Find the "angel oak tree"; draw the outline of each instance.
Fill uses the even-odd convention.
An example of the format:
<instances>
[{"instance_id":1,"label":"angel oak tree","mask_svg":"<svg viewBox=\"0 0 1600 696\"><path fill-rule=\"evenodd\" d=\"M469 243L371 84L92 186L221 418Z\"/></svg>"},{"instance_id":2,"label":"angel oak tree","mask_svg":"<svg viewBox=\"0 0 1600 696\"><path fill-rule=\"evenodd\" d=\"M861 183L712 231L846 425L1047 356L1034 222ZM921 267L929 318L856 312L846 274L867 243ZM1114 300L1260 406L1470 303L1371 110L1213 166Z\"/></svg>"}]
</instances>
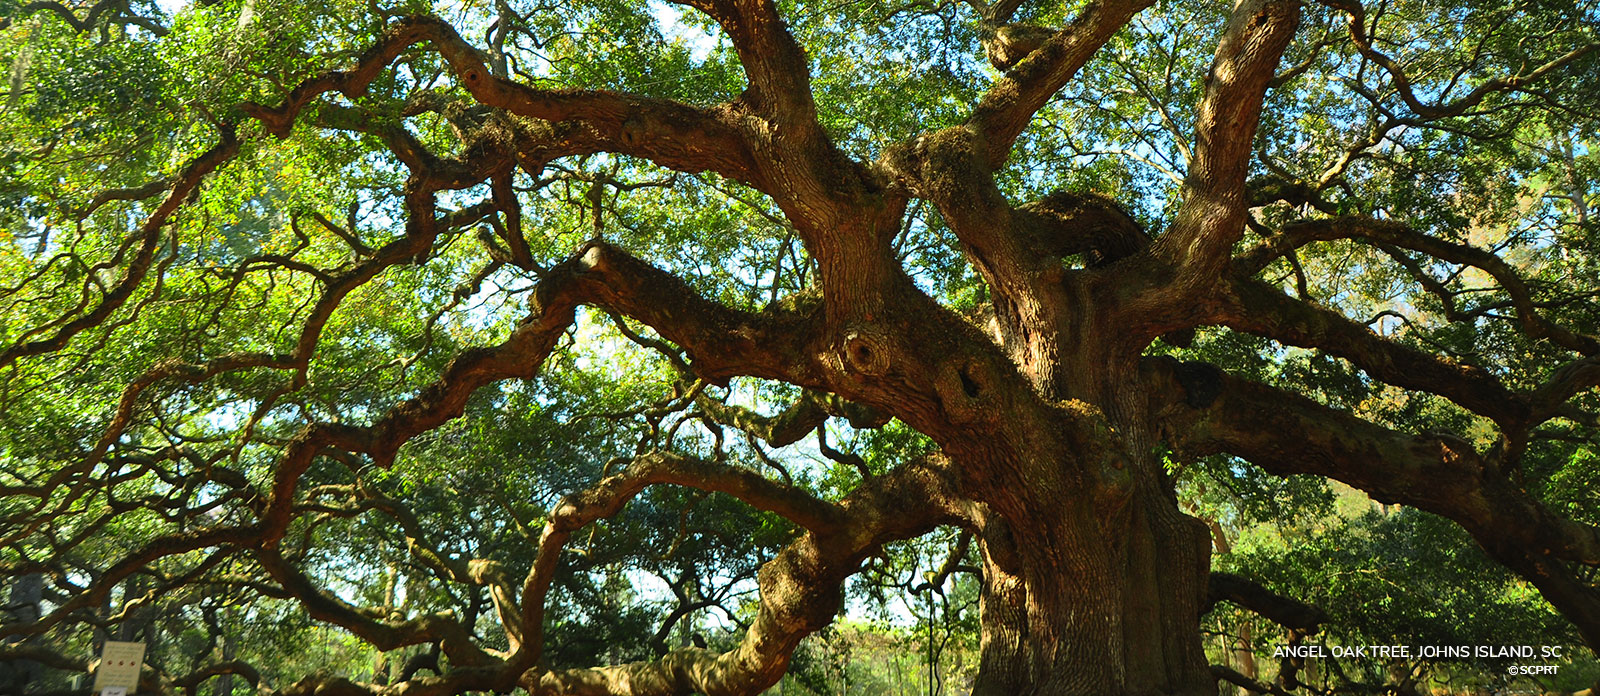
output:
<instances>
[{"instance_id":1,"label":"angel oak tree","mask_svg":"<svg viewBox=\"0 0 1600 696\"><path fill-rule=\"evenodd\" d=\"M1330 0L1239 0L1236 4L1103 0L1061 7L1004 0L862 8L744 0L688 0L681 9L606 4L454 6L200 2L169 21L157 8L106 0L87 6L32 1L3 22L11 64L10 151L16 213L6 262L8 420L25 419L29 393L81 399L94 433L61 435L51 451L10 444L3 538L7 575L50 578L55 598L38 619L4 624L10 658L83 670L49 645L192 587L227 588L285 601L381 650L433 645L431 666L368 681L320 672L273 688L280 694L449 694L522 688L534 694L755 694L779 681L800 641L836 619L847 580L887 544L953 525L970 533L981 562L981 659L974 694L1215 694L1220 677L1266 688L1207 663L1198 626L1214 601L1231 600L1299 631L1315 631L1318 613L1233 575L1212 575L1209 528L1181 510L1168 466L1220 453L1280 475L1315 474L1455 521L1600 647L1598 528L1545 503L1521 468L1527 450L1551 421L1593 425L1600 361L1594 314L1592 197L1593 98L1579 85L1599 73L1595 6L1557 2L1512 10ZM867 430L897 418L935 445L836 496L723 458L691 455L656 436L529 524L522 567L437 546L409 504L362 479L456 417L491 384L539 379L584 307L610 313L631 339L661 352L684 379L669 407L774 447L791 444L835 416ZM799 529L758 571L759 598L735 647L662 649L659 658L613 666L553 667L546 655L547 599L570 543L653 485L723 493ZM641 185L671 198L696 185L690 206L747 205L798 242L744 277L772 301L763 307L716 296L639 232L619 243L603 222L621 193ZM1376 385L1456 414L1472 433L1409 432L1377 411L1354 411L1180 351L1197 332L1246 334L1345 361ZM435 581L492 603L492 611L395 612L394 579L384 600L340 590L313 568L313 527L366 514L402 530L413 562ZM380 339L370 377L319 392L328 365L366 344L338 315L406 272L470 262L472 270L427 324L432 383L405 391L406 352ZM526 316L478 348L433 338L434 322L472 296L515 288L528 281ZM674 15L678 31L708 30L700 46L648 54L560 52L559 33L650 32ZM344 199L300 202L293 190L328 191L279 150L356 147ZM877 50L881 68L942 99L920 111L834 59L865 54L872 32L906 42ZM1382 270L1405 298L1369 324L1342 294L1313 299L1310 285L1365 281ZM793 407L771 416L708 395L742 377L801 387ZM143 542L86 568L61 560L138 512ZM967 300L931 286L906 249L918 243L971 272ZM219 674L258 679L257 667L232 659L180 674L146 671L150 691L182 693ZM1468 354L1421 340L1443 330L1490 335L1534 357L1512 366L1509 349ZM579 245L539 196L564 185L595 237ZM239 228L245 210L282 243L231 253L212 231ZM1559 172L1531 183L1445 165L1499 147L1506 171ZM104 397L69 374L104 363L135 367ZM128 337L157 314L183 334L166 347ZM248 396L231 416L207 416L206 387ZM382 409L340 408L383 383L400 383ZM1120 183L1121 203L1070 182L1085 172ZM252 176L270 178L277 195L226 202ZM874 133L874 107L916 124L912 133ZM643 69L689 81L676 93L653 91ZM732 88L693 84L721 59ZM666 170L695 176L627 184L628 174ZM1568 237L1507 236L1546 220ZM1305 270L1329 248L1360 260ZM733 251L694 273L735 274ZM361 170L398 172L403 182L355 182ZM228 306L291 307L258 321ZM1473 171L1511 194L1481 196ZM130 608L104 618L115 589ZM140 495L115 490L160 478Z\"/></svg>"}]
</instances>

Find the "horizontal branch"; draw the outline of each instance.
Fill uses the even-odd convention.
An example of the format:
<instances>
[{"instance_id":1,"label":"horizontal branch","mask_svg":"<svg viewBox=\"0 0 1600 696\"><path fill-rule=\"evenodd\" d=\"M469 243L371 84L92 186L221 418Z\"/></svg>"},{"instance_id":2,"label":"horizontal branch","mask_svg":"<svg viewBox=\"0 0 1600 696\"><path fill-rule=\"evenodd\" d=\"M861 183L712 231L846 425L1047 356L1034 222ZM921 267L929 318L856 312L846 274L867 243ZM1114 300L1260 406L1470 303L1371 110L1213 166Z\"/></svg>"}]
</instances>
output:
<instances>
[{"instance_id":1,"label":"horizontal branch","mask_svg":"<svg viewBox=\"0 0 1600 696\"><path fill-rule=\"evenodd\" d=\"M1285 226L1281 232L1235 258L1235 270L1246 275L1254 275L1272 261L1297 248L1313 242L1352 239L1376 245L1390 245L1416 252L1447 263L1478 268L1493 277L1510 298L1511 306L1516 309L1518 323L1525 334L1534 339L1546 339L1566 349L1585 355L1600 354L1600 340L1573 331L1549 321L1539 312L1528 285L1517 270L1494 253L1468 245L1439 239L1417 231L1400 222L1360 216L1342 217L1299 221Z\"/></svg>"},{"instance_id":2,"label":"horizontal branch","mask_svg":"<svg viewBox=\"0 0 1600 696\"><path fill-rule=\"evenodd\" d=\"M521 116L549 122L554 126L568 121L582 129L579 139L602 142L607 150L646 158L670 168L689 172L710 170L739 181L752 182L760 178L749 148L737 128L738 119L733 108L703 109L672 101L596 90L533 88L490 73L483 56L444 21L430 16L410 16L396 21L349 69L333 70L298 84L276 108L247 103L240 107L276 135L287 136L302 108L322 95L335 91L354 101L364 95L373 80L406 50L417 44L430 43L450 65L459 84L479 102Z\"/></svg>"},{"instance_id":3,"label":"horizontal branch","mask_svg":"<svg viewBox=\"0 0 1600 696\"><path fill-rule=\"evenodd\" d=\"M1140 367L1150 393L1161 395L1158 407L1167 439L1186 457L1222 452L1245 459L1276 475L1309 474L1333 478L1361 490L1380 502L1404 504L1451 519L1468 531L1489 554L1539 587L1547 599L1577 625L1591 647L1600 648L1600 593L1578 582L1560 561L1600 566L1600 529L1559 517L1509 480L1493 459L1480 454L1466 440L1447 434L1404 435L1298 395L1235 377L1208 365L1150 357Z\"/></svg>"},{"instance_id":4,"label":"horizontal branch","mask_svg":"<svg viewBox=\"0 0 1600 696\"><path fill-rule=\"evenodd\" d=\"M716 423L732 427L759 438L772 447L781 447L795 443L820 426L831 416L848 418L853 427L864 428L881 427L888 419L873 409L846 401L835 395L808 389L803 391L795 402L774 416L766 416L746 408L728 404L709 396L698 394L694 403Z\"/></svg>"},{"instance_id":5,"label":"horizontal branch","mask_svg":"<svg viewBox=\"0 0 1600 696\"><path fill-rule=\"evenodd\" d=\"M48 614L33 622L0 624L0 637L42 634L84 609L96 606L107 599L116 585L157 561L205 549L215 549L210 558L219 560L235 549L251 544L261 531L260 525L249 525L180 531L154 538L122 556L107 568L85 589L62 603ZM202 565L216 562L208 559Z\"/></svg>"},{"instance_id":6,"label":"horizontal branch","mask_svg":"<svg viewBox=\"0 0 1600 696\"><path fill-rule=\"evenodd\" d=\"M1276 288L1255 280L1236 280L1220 292L1217 323L1297 347L1314 348L1347 360L1377 380L1407 389L1437 394L1514 432L1527 426L1531 412L1520 398L1486 370L1432 354L1381 337L1366 327L1332 310L1289 297Z\"/></svg>"},{"instance_id":7,"label":"horizontal branch","mask_svg":"<svg viewBox=\"0 0 1600 696\"><path fill-rule=\"evenodd\" d=\"M1303 635L1316 634L1327 618L1323 610L1295 599L1274 593L1253 580L1238 575L1213 571L1209 576L1207 602L1213 606L1222 601L1227 601L1268 619L1284 627L1298 631Z\"/></svg>"},{"instance_id":8,"label":"horizontal branch","mask_svg":"<svg viewBox=\"0 0 1600 696\"><path fill-rule=\"evenodd\" d=\"M170 31L150 18L126 14L128 4L127 0L99 0L89 7L83 18L79 18L73 9L55 0L35 0L15 9L6 16L0 16L0 31L9 28L14 20L27 17L37 12L49 12L57 16L78 32L85 32L98 26L103 18L108 16L125 24L133 24L141 27L160 38L166 36Z\"/></svg>"}]
</instances>

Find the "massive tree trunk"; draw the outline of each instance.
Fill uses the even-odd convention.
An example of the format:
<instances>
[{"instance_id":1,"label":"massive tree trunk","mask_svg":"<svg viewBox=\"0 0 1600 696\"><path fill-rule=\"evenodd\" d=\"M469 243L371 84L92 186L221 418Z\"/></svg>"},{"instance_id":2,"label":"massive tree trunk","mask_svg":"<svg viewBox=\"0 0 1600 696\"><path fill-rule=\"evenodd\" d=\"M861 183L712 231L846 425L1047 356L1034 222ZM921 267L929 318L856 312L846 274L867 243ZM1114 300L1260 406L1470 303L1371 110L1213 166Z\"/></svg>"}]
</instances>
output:
<instances>
[{"instance_id":1,"label":"massive tree trunk","mask_svg":"<svg viewBox=\"0 0 1600 696\"><path fill-rule=\"evenodd\" d=\"M1057 512L1042 510L1024 534L1012 532L1009 524L996 520L986 526L983 536L983 589L981 597L982 661L975 694L1216 694L1199 640L1198 621L1206 571L1207 551L1193 524L1160 499L1151 500L1136 494L1114 518L1085 520L1067 511L1065 503Z\"/></svg>"},{"instance_id":2,"label":"massive tree trunk","mask_svg":"<svg viewBox=\"0 0 1600 696\"><path fill-rule=\"evenodd\" d=\"M1052 437L1021 435L1028 443L1017 466L1023 480L974 494L988 504L988 512L976 520L982 547L982 664L976 688L977 694L1216 694L1216 687L1204 655L1198 632L1210 559L1210 535L1204 523L1181 512L1163 464L1146 394L1137 378L1137 351L1118 344L1118 335L1103 326L1105 305L1073 301L1072 294L1051 287L1028 308L1000 308L991 328L1015 364L1039 366L1025 373L1033 389L1068 412L1087 415L1100 424L1092 445L1066 451L1052 450ZM1123 237L1143 238L1138 230L1124 230Z\"/></svg>"}]
</instances>

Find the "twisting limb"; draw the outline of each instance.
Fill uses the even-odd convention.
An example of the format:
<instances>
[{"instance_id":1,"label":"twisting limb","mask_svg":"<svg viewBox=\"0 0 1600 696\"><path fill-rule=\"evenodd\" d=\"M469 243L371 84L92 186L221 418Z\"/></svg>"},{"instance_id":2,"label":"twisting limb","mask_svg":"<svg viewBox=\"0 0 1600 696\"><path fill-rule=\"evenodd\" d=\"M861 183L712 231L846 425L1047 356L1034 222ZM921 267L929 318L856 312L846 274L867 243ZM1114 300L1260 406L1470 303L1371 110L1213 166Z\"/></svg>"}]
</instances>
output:
<instances>
[{"instance_id":1,"label":"twisting limb","mask_svg":"<svg viewBox=\"0 0 1600 696\"><path fill-rule=\"evenodd\" d=\"M591 304L634 317L690 351L693 368L705 379L721 383L736 375L796 379L804 363L796 337L807 319L779 314L756 315L735 311L700 297L675 277L603 243L595 242L550 272L533 293L531 314L506 341L494 347L466 350L446 367L439 380L367 427L330 424L309 425L288 447L279 465L265 517L269 528L262 545L275 548L286 528L298 478L325 447L367 455L380 466L387 466L404 442L459 415L475 388L509 378L532 378L573 320L573 311L579 303ZM773 348L787 345L788 352Z\"/></svg>"},{"instance_id":2,"label":"twisting limb","mask_svg":"<svg viewBox=\"0 0 1600 696\"><path fill-rule=\"evenodd\" d=\"M7 29L15 19L24 18L38 12L49 12L57 16L78 32L85 32L100 26L103 18L109 17L113 21L140 26L158 37L165 37L170 31L150 18L126 14L129 0L99 0L90 6L81 20L73 9L55 0L35 0L15 9L8 16L0 17L0 31Z\"/></svg>"},{"instance_id":3,"label":"twisting limb","mask_svg":"<svg viewBox=\"0 0 1600 696\"><path fill-rule=\"evenodd\" d=\"M70 209L70 214L80 219L86 218L100 208L113 201L127 201L142 200L155 196L168 188L168 182L164 179L156 179L140 186L110 189L97 194L87 203L82 207Z\"/></svg>"},{"instance_id":4,"label":"twisting limb","mask_svg":"<svg viewBox=\"0 0 1600 696\"><path fill-rule=\"evenodd\" d=\"M140 240L138 248L121 278L107 290L93 309L64 324L48 337L13 344L0 351L0 368L7 367L22 358L60 350L74 337L85 330L101 324L128 301L142 283L154 263L161 238L160 232L172 216L190 196L208 174L237 154L239 144L232 127L225 125L220 130L220 142L190 162L167 187L168 195L145 220L133 238ZM80 308L90 301L86 295Z\"/></svg>"},{"instance_id":5,"label":"twisting limb","mask_svg":"<svg viewBox=\"0 0 1600 696\"><path fill-rule=\"evenodd\" d=\"M420 563L447 580L462 584L482 586L487 588L497 618L507 639L511 651L516 651L522 643L524 630L519 620L519 612L512 578L501 563L486 559L457 560L442 554L427 542L427 533L413 512L402 503L364 486L358 486L359 505L379 510L394 519L404 533L407 549Z\"/></svg>"},{"instance_id":6,"label":"twisting limb","mask_svg":"<svg viewBox=\"0 0 1600 696\"><path fill-rule=\"evenodd\" d=\"M211 557L223 557L252 542L262 530L258 525L220 527L177 532L155 538L122 556L98 576L83 592L72 597L35 622L0 624L0 637L36 635L42 634L68 619L76 612L103 603L116 585L158 560L208 548L216 548Z\"/></svg>"},{"instance_id":7,"label":"twisting limb","mask_svg":"<svg viewBox=\"0 0 1600 696\"><path fill-rule=\"evenodd\" d=\"M1313 242L1349 239L1370 244L1392 255L1413 273L1429 292L1439 295L1456 320L1471 318L1453 307L1450 291L1399 252L1402 248L1448 263L1478 268L1495 279L1510 298L1507 304L1517 310L1516 325L1529 338L1546 340L1583 356L1552 372L1543 385L1528 393L1513 393L1488 371L1380 338L1363 326L1327 308L1293 300L1263 282L1238 278L1227 287L1219 311L1219 323L1293 345L1316 348L1346 359L1374 377L1394 385L1434 393L1497 422L1518 451L1531 429L1562 413L1571 397L1600 385L1600 371L1594 368L1600 340L1548 320L1522 275L1495 254L1464 244L1444 241L1416 231L1400 223L1361 216L1297 221L1235 259L1235 271L1245 276L1257 273L1273 260Z\"/></svg>"},{"instance_id":8,"label":"twisting limb","mask_svg":"<svg viewBox=\"0 0 1600 696\"><path fill-rule=\"evenodd\" d=\"M699 648L678 649L656 661L601 668L546 671L535 668L537 646L528 649L508 662L508 670L526 670L518 682L531 693L578 696L686 696L693 693L726 696L756 692L778 681L800 639L829 623L842 600L841 581L859 570L860 561L887 541L914 536L967 514L953 491L944 460L933 458L908 464L856 490L835 507L820 501L811 504L829 505L831 522L797 539L764 566L758 575L761 589L760 611L738 647L719 655ZM558 505L542 538L540 554L525 590L524 624L533 625L543 605L527 598L542 597L561 545L570 533L583 524L616 512L627 499L683 462L639 464ZM717 484L703 480L672 481L698 487ZM757 496L748 501L758 506L774 502ZM777 492L788 488L782 484L765 482Z\"/></svg>"},{"instance_id":9,"label":"twisting limb","mask_svg":"<svg viewBox=\"0 0 1600 696\"><path fill-rule=\"evenodd\" d=\"M363 96L373 80L411 46L427 42L449 62L459 83L481 104L576 130L572 135L584 141L604 143L604 150L644 157L680 171L712 170L735 180L751 182L760 178L743 135L738 132L738 119L727 109L703 109L669 101L593 90L539 89L493 75L486 66L483 56L460 36L452 26L434 17L412 16L397 21L350 68L330 71L297 85L276 108L247 103L240 107L279 137L288 134L302 108L325 93L337 92L352 100Z\"/></svg>"},{"instance_id":10,"label":"twisting limb","mask_svg":"<svg viewBox=\"0 0 1600 696\"><path fill-rule=\"evenodd\" d=\"M873 409L848 402L835 395L806 389L795 402L775 416L765 416L743 407L728 404L702 393L695 397L696 405L717 423L733 427L762 440L772 447L782 447L798 441L820 426L831 416L847 418L855 428L879 427L888 419Z\"/></svg>"}]
</instances>

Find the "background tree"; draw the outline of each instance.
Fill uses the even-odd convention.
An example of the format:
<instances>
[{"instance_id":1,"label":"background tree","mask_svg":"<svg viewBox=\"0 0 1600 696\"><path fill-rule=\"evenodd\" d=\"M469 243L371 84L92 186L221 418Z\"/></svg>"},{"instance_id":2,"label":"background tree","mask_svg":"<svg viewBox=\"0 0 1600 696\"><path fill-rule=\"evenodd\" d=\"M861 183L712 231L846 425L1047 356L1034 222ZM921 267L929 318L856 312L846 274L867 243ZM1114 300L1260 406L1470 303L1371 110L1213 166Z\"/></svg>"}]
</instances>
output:
<instances>
[{"instance_id":1,"label":"background tree","mask_svg":"<svg viewBox=\"0 0 1600 696\"><path fill-rule=\"evenodd\" d=\"M212 0L182 7L104 0L0 4L9 79L3 110L0 372L0 554L15 598L42 577L35 606L3 624L5 659L80 674L97 642L120 637L153 645L143 688L156 692L391 693L745 694L774 686L797 658L844 685L863 642L848 632L795 655L858 591L865 601L907 592L928 619L918 649L938 650L935 622L976 622L976 694L1215 694L1219 678L1252 692L1415 689L1422 664L1248 667L1267 640L1302 641L1334 619L1341 640L1428 635L1462 641L1510 616L1519 633L1600 647L1595 445L1600 377L1596 197L1600 16L1594 3L1188 2L814 4L727 0L670 3ZM1460 580L1458 600L1393 606L1337 570L1365 566L1397 588ZM1225 601L1282 626L1242 632L1233 610L1201 618ZM1403 577L1421 547L1452 553Z\"/></svg>"}]
</instances>

